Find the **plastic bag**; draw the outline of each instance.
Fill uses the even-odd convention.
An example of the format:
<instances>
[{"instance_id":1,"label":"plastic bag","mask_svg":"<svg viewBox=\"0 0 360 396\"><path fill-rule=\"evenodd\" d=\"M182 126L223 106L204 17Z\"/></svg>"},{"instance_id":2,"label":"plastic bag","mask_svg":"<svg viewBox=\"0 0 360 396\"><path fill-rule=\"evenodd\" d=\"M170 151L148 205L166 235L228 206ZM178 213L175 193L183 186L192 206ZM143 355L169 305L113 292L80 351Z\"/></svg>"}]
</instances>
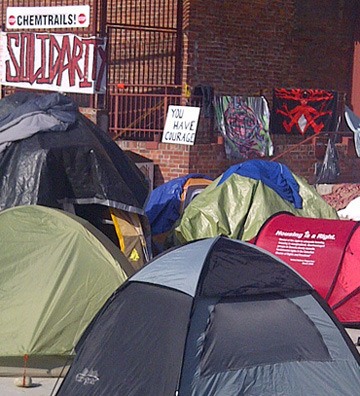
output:
<instances>
[{"instance_id":1,"label":"plastic bag","mask_svg":"<svg viewBox=\"0 0 360 396\"><path fill-rule=\"evenodd\" d=\"M336 147L334 138L329 138L328 141L324 159L323 163L317 175L316 184L320 184L335 183L340 174L340 171L338 163L339 159L338 154Z\"/></svg>"}]
</instances>

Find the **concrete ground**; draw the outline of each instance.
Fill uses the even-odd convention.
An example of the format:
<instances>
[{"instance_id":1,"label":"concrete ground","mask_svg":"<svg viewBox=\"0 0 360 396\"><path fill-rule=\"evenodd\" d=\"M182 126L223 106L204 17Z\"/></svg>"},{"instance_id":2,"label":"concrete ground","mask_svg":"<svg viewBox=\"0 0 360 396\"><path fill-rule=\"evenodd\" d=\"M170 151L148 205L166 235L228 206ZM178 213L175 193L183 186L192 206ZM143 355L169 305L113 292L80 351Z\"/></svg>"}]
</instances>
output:
<instances>
[{"instance_id":1,"label":"concrete ground","mask_svg":"<svg viewBox=\"0 0 360 396\"><path fill-rule=\"evenodd\" d=\"M360 354L360 329L354 329L346 328L346 330L352 340L356 346L358 351L359 351ZM359 341L359 346L358 344Z\"/></svg>"},{"instance_id":2,"label":"concrete ground","mask_svg":"<svg viewBox=\"0 0 360 396\"><path fill-rule=\"evenodd\" d=\"M0 377L0 396L19 396L23 395L30 396L54 396L61 383L62 379L57 380L57 378L32 378L33 386L28 388L15 386L14 382L15 378L11 377Z\"/></svg>"},{"instance_id":3,"label":"concrete ground","mask_svg":"<svg viewBox=\"0 0 360 396\"><path fill-rule=\"evenodd\" d=\"M61 384L62 378L61 379L46 377L48 378L42 378L32 377L33 386L28 388L15 386L14 382L15 378L13 377L0 377L0 396L19 396L23 395L30 396L55 396L56 392ZM354 329L346 329L354 343L356 343L360 334L360 330ZM357 348L360 353L360 345Z\"/></svg>"}]
</instances>

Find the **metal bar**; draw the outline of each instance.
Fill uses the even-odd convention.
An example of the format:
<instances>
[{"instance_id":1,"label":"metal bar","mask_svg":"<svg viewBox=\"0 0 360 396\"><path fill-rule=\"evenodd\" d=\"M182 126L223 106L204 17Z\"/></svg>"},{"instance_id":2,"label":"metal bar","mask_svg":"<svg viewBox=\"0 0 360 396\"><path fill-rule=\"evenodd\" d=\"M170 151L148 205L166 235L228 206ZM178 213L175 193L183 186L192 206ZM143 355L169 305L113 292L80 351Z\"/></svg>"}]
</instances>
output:
<instances>
[{"instance_id":1,"label":"metal bar","mask_svg":"<svg viewBox=\"0 0 360 396\"><path fill-rule=\"evenodd\" d=\"M173 86L169 86L163 85L163 93L140 92L130 85L127 92L116 90L113 84L110 92L112 96L116 97L110 101L121 104L114 109L114 116L117 117L118 123L114 122L111 128L111 132L113 139L122 138L136 138L142 140L155 140L162 131L169 104L177 104L181 103L183 99L182 94L173 94ZM146 88L146 85L141 86Z\"/></svg>"},{"instance_id":2,"label":"metal bar","mask_svg":"<svg viewBox=\"0 0 360 396\"><path fill-rule=\"evenodd\" d=\"M112 28L132 30L139 30L150 31L159 32L172 33L176 33L177 29L175 28L170 28L158 26L139 26L130 24L114 23L110 23L106 25Z\"/></svg>"},{"instance_id":3,"label":"metal bar","mask_svg":"<svg viewBox=\"0 0 360 396\"><path fill-rule=\"evenodd\" d=\"M183 61L181 56L183 48L183 0L177 0L177 10L176 14L177 18L176 23L176 31L177 29L176 35L175 54L174 77L174 83L178 84L182 84L182 79Z\"/></svg>"}]
</instances>

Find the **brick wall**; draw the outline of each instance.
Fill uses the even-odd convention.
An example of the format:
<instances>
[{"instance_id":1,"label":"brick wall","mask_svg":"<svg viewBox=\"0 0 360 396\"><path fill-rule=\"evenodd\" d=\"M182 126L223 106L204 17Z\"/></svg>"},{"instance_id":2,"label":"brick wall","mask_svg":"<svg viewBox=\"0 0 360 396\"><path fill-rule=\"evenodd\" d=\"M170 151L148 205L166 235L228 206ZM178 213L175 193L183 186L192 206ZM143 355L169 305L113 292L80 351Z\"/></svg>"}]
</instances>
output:
<instances>
[{"instance_id":1,"label":"brick wall","mask_svg":"<svg viewBox=\"0 0 360 396\"><path fill-rule=\"evenodd\" d=\"M183 0L183 40L182 71L183 81L191 87L201 84L213 86L215 94L246 95L264 94L271 106L273 87L323 88L344 92L347 98L351 97L353 54L353 32L359 18L360 1L354 0ZM215 143L217 136L211 123L202 122L199 127L197 143L193 146L167 145L155 143L120 141L119 145L125 149L133 151L153 161L155 165L155 185L190 172L206 173L213 177L219 176L230 164L226 159L223 145ZM314 144L298 145L300 137L275 138L275 156L292 148L292 152L281 157L280 161L286 163L290 169L311 181L314 176L315 164L320 161L316 157ZM107 9L119 23L122 15L127 18L123 23L135 13L140 17L158 16L153 11L139 12L140 2L133 0L110 0ZM355 180L360 169L358 157L349 154L351 144L339 144L340 161L343 179ZM166 3L173 4L172 0L163 0L157 4L167 10ZM53 0L35 1L36 5L49 5ZM129 47L134 48L144 41L138 41ZM93 118L95 114L84 111L88 117ZM0 1L3 7L12 1ZM153 57L163 55L150 52ZM120 12L126 3L125 13ZM169 61L169 68L173 69L173 64ZM118 51L123 50L123 46L118 46ZM71 3L66 0L63 5ZM143 2L145 9L147 2Z\"/></svg>"},{"instance_id":2,"label":"brick wall","mask_svg":"<svg viewBox=\"0 0 360 396\"><path fill-rule=\"evenodd\" d=\"M190 146L182 146L175 144L164 144L156 142L147 142L125 141L116 141L121 149L131 151L144 157L154 162L154 187L174 178L184 175L188 173L188 165L190 161Z\"/></svg>"},{"instance_id":3,"label":"brick wall","mask_svg":"<svg viewBox=\"0 0 360 396\"><path fill-rule=\"evenodd\" d=\"M184 81L191 87L201 84L213 86L215 94L244 95L257 95L261 93L267 98L271 108L273 87L321 88L343 92L350 99L353 55L353 31L356 17L359 13L359 4L354 0L345 1L331 0L236 0L232 1L206 0L184 0ZM232 164L226 160L223 144L212 143L216 134L210 123L207 128L201 127L201 139L193 146L155 144L152 148L145 142L118 142L121 147L133 150L155 162L155 186L172 178L192 172L205 173L215 178ZM311 183L315 181L315 166L322 163L313 140L303 145L298 144L305 138L298 136L273 136L275 158L285 152L278 160L286 165L294 172L304 177ZM354 155L353 142L337 143L341 173L339 181L356 181L360 168L360 160Z\"/></svg>"},{"instance_id":4,"label":"brick wall","mask_svg":"<svg viewBox=\"0 0 360 396\"><path fill-rule=\"evenodd\" d=\"M220 143L201 144L192 146L173 144L167 144L152 142L118 141L118 146L124 150L129 150L138 154L154 162L154 188L165 182L174 178L185 175L189 173L203 173L215 178L221 174L230 164L225 158L224 146Z\"/></svg>"},{"instance_id":5,"label":"brick wall","mask_svg":"<svg viewBox=\"0 0 360 396\"><path fill-rule=\"evenodd\" d=\"M215 178L235 163L226 159L223 142L219 138L219 142L189 146L174 144L166 144L153 142L117 141L122 150L130 150L154 162L154 188L171 179L191 173L203 173ZM327 139L320 138L308 141L304 144L300 144L302 138L292 139L288 136L279 136L272 136L275 147L275 152L273 157L263 159L270 160L275 160L288 166L290 170L306 179L310 184L314 184L316 179L315 170L317 166L321 166L323 162ZM355 152L353 139L348 137L340 139L336 146L339 158L338 163L341 173L335 183L354 183L359 182L360 168L360 161ZM319 149L319 139L321 144Z\"/></svg>"},{"instance_id":6,"label":"brick wall","mask_svg":"<svg viewBox=\"0 0 360 396\"><path fill-rule=\"evenodd\" d=\"M344 1L332 0L237 0L230 1L208 0L188 0L190 4L190 15L186 33L188 49L187 82L192 86L203 84L212 85L217 93L222 94L240 95L264 93L271 100L272 91L275 86L331 89L350 93L352 73L353 35L355 20L359 7L355 0Z\"/></svg>"},{"instance_id":7,"label":"brick wall","mask_svg":"<svg viewBox=\"0 0 360 396\"><path fill-rule=\"evenodd\" d=\"M328 136L314 137L303 144L299 144L304 140L300 137L296 139L286 136L277 135L272 137L275 149L274 157L272 159L285 164L295 173L305 178L310 184L314 184L317 178L315 173L316 167L321 167L323 163L328 141ZM338 163L340 174L336 181L338 183L351 182L359 182L360 166L360 158L357 157L355 150L354 142L352 137L342 137L338 136L336 145L335 145L338 157Z\"/></svg>"}]
</instances>

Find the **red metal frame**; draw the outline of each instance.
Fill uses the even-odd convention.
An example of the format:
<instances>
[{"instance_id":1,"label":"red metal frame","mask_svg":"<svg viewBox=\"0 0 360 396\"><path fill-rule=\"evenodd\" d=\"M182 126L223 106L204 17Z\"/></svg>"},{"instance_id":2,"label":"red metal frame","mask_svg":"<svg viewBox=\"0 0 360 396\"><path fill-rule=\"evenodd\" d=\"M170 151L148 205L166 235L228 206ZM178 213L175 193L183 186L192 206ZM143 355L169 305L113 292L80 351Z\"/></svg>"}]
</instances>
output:
<instances>
[{"instance_id":1,"label":"red metal frame","mask_svg":"<svg viewBox=\"0 0 360 396\"><path fill-rule=\"evenodd\" d=\"M108 78L107 95L68 94L82 107L88 107L108 112L109 122L109 133L115 138L142 140L153 140L158 138L166 116L168 104L184 104L188 102L182 93L182 12L183 0L142 0L141 3L130 0L88 0L91 10L91 25L85 29L74 29L70 32L84 36L98 35L108 37L107 50ZM80 0L44 0L40 1L28 0L0 0L1 17L3 29L5 31L6 8L10 6L60 6L85 4ZM19 90L15 87L2 86L1 91L2 97ZM67 33L67 29L57 29L56 32ZM126 89L118 88L125 83Z\"/></svg>"},{"instance_id":2,"label":"red metal frame","mask_svg":"<svg viewBox=\"0 0 360 396\"><path fill-rule=\"evenodd\" d=\"M159 141L164 126L169 105L182 105L201 106L202 98L196 97L186 98L182 92L182 87L175 85L171 86L167 85L127 85L109 84L110 105L108 113L109 117L109 132L114 140L120 138L123 140L142 140Z\"/></svg>"}]
</instances>

